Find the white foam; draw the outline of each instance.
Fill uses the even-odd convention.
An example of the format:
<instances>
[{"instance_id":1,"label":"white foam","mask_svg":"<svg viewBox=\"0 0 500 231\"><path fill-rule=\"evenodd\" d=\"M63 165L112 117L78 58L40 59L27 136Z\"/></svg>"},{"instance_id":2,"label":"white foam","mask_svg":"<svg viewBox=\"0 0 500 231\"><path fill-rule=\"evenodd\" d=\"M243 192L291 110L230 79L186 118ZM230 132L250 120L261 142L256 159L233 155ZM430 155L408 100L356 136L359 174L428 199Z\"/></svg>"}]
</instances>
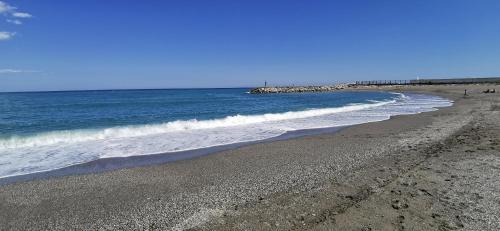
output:
<instances>
[{"instance_id":1,"label":"white foam","mask_svg":"<svg viewBox=\"0 0 500 231\"><path fill-rule=\"evenodd\" d=\"M0 177L19 175L56 169L101 158L120 157L172 152L250 141L261 140L278 136L287 132L297 130L351 125L388 119L391 115L410 114L434 110L438 107L449 106L452 102L438 97L421 95L401 95L398 100L344 106L336 108L314 109L302 111L256 115L236 115L220 119L176 121L160 124L136 126L117 127L98 130L83 130L61 131L45 133L29 137L15 137L8 139L0 140Z\"/></svg>"},{"instance_id":2,"label":"white foam","mask_svg":"<svg viewBox=\"0 0 500 231\"><path fill-rule=\"evenodd\" d=\"M122 138L144 136L182 131L228 127L275 121L304 118L318 116L335 113L353 111L384 105L396 101L378 102L374 100L372 104L368 104L352 105L336 108L317 109L311 110L280 113L272 113L260 115L241 115L229 116L222 119L202 120L180 120L159 124L155 124L136 126L129 126L108 128L99 130L72 130L48 132L28 137L13 137L8 139L0 140L0 150L5 149L9 149L44 146L48 145L80 142L98 140Z\"/></svg>"}]
</instances>

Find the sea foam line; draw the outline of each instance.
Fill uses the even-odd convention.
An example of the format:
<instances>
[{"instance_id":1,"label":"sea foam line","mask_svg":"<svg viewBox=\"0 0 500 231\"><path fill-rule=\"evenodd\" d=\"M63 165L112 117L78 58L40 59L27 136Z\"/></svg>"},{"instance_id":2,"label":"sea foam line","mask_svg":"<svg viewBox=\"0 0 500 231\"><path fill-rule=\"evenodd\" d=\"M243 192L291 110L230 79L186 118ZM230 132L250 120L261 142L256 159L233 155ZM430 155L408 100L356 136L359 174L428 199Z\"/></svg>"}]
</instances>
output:
<instances>
[{"instance_id":1,"label":"sea foam line","mask_svg":"<svg viewBox=\"0 0 500 231\"><path fill-rule=\"evenodd\" d=\"M304 118L344 112L356 111L385 105L396 101L394 99L389 101L373 101L367 104L351 104L346 106L334 108L314 109L302 111L293 111L281 113L270 113L259 115L235 115L219 119L203 120L179 120L159 124L139 125L115 127L102 129L83 129L59 131L47 132L25 137L15 136L5 139L0 139L0 149L10 149L50 145L64 143L72 143L96 140L111 139L153 135L171 132L191 130L206 129L246 125L265 122Z\"/></svg>"}]
</instances>

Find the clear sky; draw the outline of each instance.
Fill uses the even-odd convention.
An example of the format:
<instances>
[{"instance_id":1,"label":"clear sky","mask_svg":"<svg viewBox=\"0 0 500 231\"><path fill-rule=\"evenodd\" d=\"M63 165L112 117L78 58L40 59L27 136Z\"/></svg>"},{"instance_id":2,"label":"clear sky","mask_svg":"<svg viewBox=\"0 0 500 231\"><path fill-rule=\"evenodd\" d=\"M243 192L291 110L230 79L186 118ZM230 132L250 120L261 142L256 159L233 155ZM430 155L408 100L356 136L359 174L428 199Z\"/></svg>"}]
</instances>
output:
<instances>
[{"instance_id":1,"label":"clear sky","mask_svg":"<svg viewBox=\"0 0 500 231\"><path fill-rule=\"evenodd\" d=\"M112 0L84 0L80 1L54 0L0 0L0 91L92 89L209 87L237 87L262 85L266 79L270 85L301 84L323 84L361 80L394 79L409 79L419 77L500 76L500 0L419 0L327 1L257 0L199 1L181 0L177 1L159 0L140 1Z\"/></svg>"}]
</instances>

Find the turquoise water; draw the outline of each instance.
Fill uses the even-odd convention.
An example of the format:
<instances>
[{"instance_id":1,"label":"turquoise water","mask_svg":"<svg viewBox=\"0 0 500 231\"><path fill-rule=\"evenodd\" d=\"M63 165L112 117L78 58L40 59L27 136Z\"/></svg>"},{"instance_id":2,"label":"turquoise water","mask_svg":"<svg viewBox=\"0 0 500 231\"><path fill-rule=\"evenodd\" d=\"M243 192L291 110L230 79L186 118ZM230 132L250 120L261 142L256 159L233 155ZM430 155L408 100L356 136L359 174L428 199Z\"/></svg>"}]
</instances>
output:
<instances>
[{"instance_id":1,"label":"turquoise water","mask_svg":"<svg viewBox=\"0 0 500 231\"><path fill-rule=\"evenodd\" d=\"M221 118L233 115L255 115L269 113L281 113L289 111L299 111L314 108L340 107L352 103L369 103L369 99L381 101L396 98L394 94L378 92L356 93L291 94L269 95L261 95L247 94L249 89L187 89L185 90L134 90L100 91L46 92L20 93L0 93L0 138L6 138L17 135L26 136L49 131L81 129L104 128L118 126L161 123L170 121L195 119L202 120Z\"/></svg>"},{"instance_id":2,"label":"turquoise water","mask_svg":"<svg viewBox=\"0 0 500 231\"><path fill-rule=\"evenodd\" d=\"M234 143L260 140L275 137L290 131L305 129L343 126L387 119L392 115L417 113L452 104L447 100L433 96L410 94L398 94L383 92L342 92L256 95L247 93L249 89L191 89L155 90L78 91L56 92L0 93L0 177L19 175L50 170L103 158L174 152Z\"/></svg>"}]
</instances>

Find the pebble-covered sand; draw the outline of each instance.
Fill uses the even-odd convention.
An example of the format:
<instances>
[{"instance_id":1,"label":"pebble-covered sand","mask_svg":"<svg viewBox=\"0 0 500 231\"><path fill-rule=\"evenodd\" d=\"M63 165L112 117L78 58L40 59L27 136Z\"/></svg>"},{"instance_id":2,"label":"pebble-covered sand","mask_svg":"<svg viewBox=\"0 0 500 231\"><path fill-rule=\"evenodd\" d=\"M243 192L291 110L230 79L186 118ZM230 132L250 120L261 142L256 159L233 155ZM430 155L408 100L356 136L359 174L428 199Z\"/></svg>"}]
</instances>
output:
<instances>
[{"instance_id":1,"label":"pebble-covered sand","mask_svg":"<svg viewBox=\"0 0 500 231\"><path fill-rule=\"evenodd\" d=\"M221 230L404 230L499 230L500 184L496 179L500 172L500 94L483 94L484 89L496 86L473 85L459 86L384 87L380 90L420 91L441 95L455 100L454 106L416 115L398 116L386 121L353 126L336 133L311 136L267 143L257 144L193 159L160 165L117 170L103 173L62 177L0 186L0 230L180 230L184 229ZM469 96L462 96L465 87Z\"/></svg>"}]
</instances>

